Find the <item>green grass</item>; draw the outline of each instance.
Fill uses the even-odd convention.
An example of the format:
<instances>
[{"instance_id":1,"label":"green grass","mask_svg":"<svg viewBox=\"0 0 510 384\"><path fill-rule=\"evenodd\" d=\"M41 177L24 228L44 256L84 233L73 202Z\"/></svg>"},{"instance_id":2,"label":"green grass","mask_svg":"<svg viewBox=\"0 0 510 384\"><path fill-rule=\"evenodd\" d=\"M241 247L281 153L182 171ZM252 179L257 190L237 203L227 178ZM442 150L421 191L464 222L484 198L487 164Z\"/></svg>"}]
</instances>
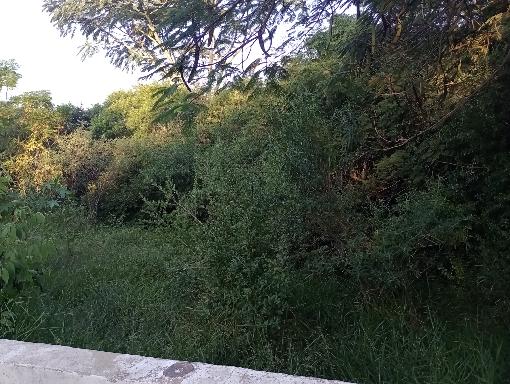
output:
<instances>
[{"instance_id":1,"label":"green grass","mask_svg":"<svg viewBox=\"0 0 510 384\"><path fill-rule=\"evenodd\" d=\"M412 307L397 300L383 305L361 303L347 282L335 281L311 282L296 276L294 295L294 309L283 326L276 330L256 324L241 324L208 308L207 271L199 258L179 254L175 241L168 230L149 230L132 226L116 226L92 225L78 215L69 212L50 217L43 231L44 236L57 246L57 253L37 262L42 274L42 293L33 295L31 300L11 304L16 314L16 326L11 338L132 354L234 365L267 370L369 383L504 383L508 377L508 335L479 321L441 314L439 309L417 313Z\"/></svg>"}]
</instances>

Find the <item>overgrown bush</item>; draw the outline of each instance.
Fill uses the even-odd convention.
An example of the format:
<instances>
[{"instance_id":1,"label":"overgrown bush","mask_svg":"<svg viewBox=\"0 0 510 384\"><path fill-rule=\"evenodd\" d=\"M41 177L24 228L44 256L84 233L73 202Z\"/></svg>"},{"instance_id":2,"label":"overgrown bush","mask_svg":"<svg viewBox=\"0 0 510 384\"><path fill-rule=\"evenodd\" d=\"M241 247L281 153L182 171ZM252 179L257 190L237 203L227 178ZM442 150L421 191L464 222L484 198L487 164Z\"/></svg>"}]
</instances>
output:
<instances>
[{"instance_id":1,"label":"overgrown bush","mask_svg":"<svg viewBox=\"0 0 510 384\"><path fill-rule=\"evenodd\" d=\"M468 265L467 254L467 245L472 234L472 217L468 209L454 202L444 186L434 185L422 192L411 192L400 197L390 212L374 212L373 231L369 239L360 239L356 242L354 237L349 245L348 261L355 276L377 287L391 287L410 288L413 284L429 282L439 278L460 282L464 279L465 269Z\"/></svg>"},{"instance_id":2,"label":"overgrown bush","mask_svg":"<svg viewBox=\"0 0 510 384\"><path fill-rule=\"evenodd\" d=\"M162 200L164 195L161 189L169 183L175 186L177 193L181 194L189 190L193 184L193 146L185 142L173 133L164 132L148 137L130 137L111 140L94 140L90 132L79 130L60 139L54 155L58 160L63 170L62 178L64 183L75 196L87 204L90 214L94 217L125 219L141 218L144 202Z\"/></svg>"},{"instance_id":3,"label":"overgrown bush","mask_svg":"<svg viewBox=\"0 0 510 384\"><path fill-rule=\"evenodd\" d=\"M111 94L91 119L90 128L95 139L112 139L131 136L133 135L144 136L165 129L165 124L157 123L158 113L158 93L161 89L163 85L155 83L138 86L128 91L118 91Z\"/></svg>"},{"instance_id":4,"label":"overgrown bush","mask_svg":"<svg viewBox=\"0 0 510 384\"><path fill-rule=\"evenodd\" d=\"M10 106L16 111L17 117L15 121L16 129L26 133L19 137L12 154L5 162L5 166L16 182L18 188L23 194L31 189L38 189L47 182L57 178L60 172L51 151L51 147L57 137L62 122L60 114L54 108L50 95L46 90L37 92L28 92L15 97L9 101Z\"/></svg>"},{"instance_id":5,"label":"overgrown bush","mask_svg":"<svg viewBox=\"0 0 510 384\"><path fill-rule=\"evenodd\" d=\"M41 213L32 211L10 188L11 179L0 173L0 334L4 334L14 327L15 317L9 308L9 303L14 300L26 289L34 285L36 274L31 265L32 259L47 255L52 249L40 239L33 236L34 228L44 222L44 217Z\"/></svg>"}]
</instances>

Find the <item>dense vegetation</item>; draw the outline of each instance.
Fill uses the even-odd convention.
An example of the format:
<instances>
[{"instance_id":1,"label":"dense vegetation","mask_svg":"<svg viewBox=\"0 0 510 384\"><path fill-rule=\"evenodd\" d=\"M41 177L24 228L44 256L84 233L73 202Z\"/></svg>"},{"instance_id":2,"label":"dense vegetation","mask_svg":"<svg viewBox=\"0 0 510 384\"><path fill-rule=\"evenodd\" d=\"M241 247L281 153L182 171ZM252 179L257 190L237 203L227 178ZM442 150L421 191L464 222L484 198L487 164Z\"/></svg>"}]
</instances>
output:
<instances>
[{"instance_id":1,"label":"dense vegetation","mask_svg":"<svg viewBox=\"0 0 510 384\"><path fill-rule=\"evenodd\" d=\"M358 2L358 18L329 13L329 30L314 30L299 49L276 64L239 75L224 67L225 45L235 29L224 28L217 36L218 66L206 67L207 43L200 40L188 50L181 47L178 64L161 62L159 44L141 44L132 58L133 47L117 45L93 30L109 20L88 24L97 7L72 8L73 0L45 2L59 25L67 33L80 24L84 33L107 45L114 61L135 63L150 71L178 76L184 83L160 82L114 93L102 104L86 110L70 105L54 106L47 92L30 92L0 103L0 149L6 178L0 179L0 296L3 314L0 336L121 352L236 365L369 383L504 383L510 373L510 139L507 131L510 121L510 15L506 1ZM158 40L167 32L171 45L179 38L192 45L194 36L205 40L215 13L193 19L193 27L172 35L172 30L203 9L190 6L176 16L159 1L146 11L154 31L140 27L143 2L106 2L104 17L116 17L136 44L142 37ZM244 25L247 40L232 39L233 47L258 42L264 52L272 39L257 21L249 24L242 7L212 27ZM275 23L288 15L278 2L236 1ZM321 0L307 13L311 25L325 18L318 10L338 2ZM17 69L13 62L2 62L12 81ZM297 29L306 18L296 4ZM13 250L37 249L28 255Z\"/></svg>"}]
</instances>

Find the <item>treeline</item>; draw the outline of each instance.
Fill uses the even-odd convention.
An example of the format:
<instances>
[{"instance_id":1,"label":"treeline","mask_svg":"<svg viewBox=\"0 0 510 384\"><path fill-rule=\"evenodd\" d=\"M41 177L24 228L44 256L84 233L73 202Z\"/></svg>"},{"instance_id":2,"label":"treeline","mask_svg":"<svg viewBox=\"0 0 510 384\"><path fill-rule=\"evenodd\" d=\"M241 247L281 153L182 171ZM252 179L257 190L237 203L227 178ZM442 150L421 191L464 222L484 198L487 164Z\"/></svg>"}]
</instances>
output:
<instances>
[{"instance_id":1,"label":"treeline","mask_svg":"<svg viewBox=\"0 0 510 384\"><path fill-rule=\"evenodd\" d=\"M186 221L195 229L222 230L240 225L246 240L216 240L225 246L244 243L252 251L244 256L250 261L253 253L264 259L286 261L286 267L318 264L329 272L347 274L360 282L365 289L418 287L433 282L482 290L489 295L506 292L506 263L507 227L506 199L508 148L505 132L509 112L506 107L507 62L489 79L466 90L469 79L487 77L487 62L500 62L507 35L497 35L484 59L466 61L464 78L445 95L442 83L437 84L437 72L413 82L404 68L390 75L384 66L359 74L351 54L343 52L359 35L354 19L342 17L337 20L333 34L320 33L310 40L306 49L271 78L253 83L243 81L215 94L197 95L191 99L185 90L177 89L161 103L164 84L145 85L112 94L105 103L86 110L68 105L53 107L49 94L41 92L26 93L3 104L5 166L22 192L39 191L52 181L61 182L77 200L86 205L91 218L162 225ZM221 256L229 258L239 251L235 248ZM206 240L200 236L197 245Z\"/></svg>"}]
</instances>

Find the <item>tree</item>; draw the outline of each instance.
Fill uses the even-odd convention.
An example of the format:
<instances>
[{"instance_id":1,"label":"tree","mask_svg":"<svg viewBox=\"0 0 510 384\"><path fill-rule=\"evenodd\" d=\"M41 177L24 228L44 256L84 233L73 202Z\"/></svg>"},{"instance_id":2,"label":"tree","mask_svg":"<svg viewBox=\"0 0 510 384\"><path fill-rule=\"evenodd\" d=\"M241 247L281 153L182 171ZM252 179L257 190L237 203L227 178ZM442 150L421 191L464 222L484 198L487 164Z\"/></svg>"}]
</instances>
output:
<instances>
[{"instance_id":1,"label":"tree","mask_svg":"<svg viewBox=\"0 0 510 384\"><path fill-rule=\"evenodd\" d=\"M393 51L398 46L426 53L439 52L435 57L463 40L467 35L482 36L487 29L485 25L493 16L508 10L508 0L491 0L482 2L475 0L434 0L429 2L400 0L381 1L377 0L201 0L44 0L44 7L52 16L53 21L64 35L72 34L79 30L89 39L84 51L89 52L101 46L114 64L120 67L139 65L148 76L159 74L167 78L179 79L190 89L191 83L207 80L209 85L221 83L226 79L270 67L280 55L289 53L289 48L297 46L313 32L331 23L334 15L341 13L349 7L356 7L358 18L363 29L363 38L354 47L361 55L360 59L369 59L383 47ZM278 39L279 34L288 33L288 39Z\"/></svg>"},{"instance_id":2,"label":"tree","mask_svg":"<svg viewBox=\"0 0 510 384\"><path fill-rule=\"evenodd\" d=\"M21 76L17 71L19 67L15 61L11 59L12 60L0 60L0 89L1 91L4 87L6 91L6 100L8 97L8 90L16 87L17 83Z\"/></svg>"},{"instance_id":3,"label":"tree","mask_svg":"<svg viewBox=\"0 0 510 384\"><path fill-rule=\"evenodd\" d=\"M6 169L15 180L19 190L24 193L33 188L39 188L46 182L53 180L59 174L50 155L49 150L54 143L63 124L62 116L54 109L50 93L46 91L36 91L34 92L27 92L12 98L9 102L16 111L15 122L16 130L23 133L16 144L16 154L8 159L5 163Z\"/></svg>"},{"instance_id":4,"label":"tree","mask_svg":"<svg viewBox=\"0 0 510 384\"><path fill-rule=\"evenodd\" d=\"M60 114L63 120L63 124L62 129L60 133L68 134L78 129L90 126L91 114L89 110L86 110L81 107L75 106L69 103L68 104L60 105L56 107L56 111Z\"/></svg>"},{"instance_id":5,"label":"tree","mask_svg":"<svg viewBox=\"0 0 510 384\"><path fill-rule=\"evenodd\" d=\"M190 89L190 83L207 80L209 85L221 83L225 78L258 68L272 55L281 53L283 48L318 27L342 6L350 2L343 0L301 0L293 1L271 0L97 0L86 1L69 0L44 0L44 9L52 15L52 19L63 35L74 34L78 29L91 41L84 47L86 52L95 51L98 45L105 49L107 55L116 66L129 67L134 64L139 65L149 75L160 74L167 78L178 78ZM290 29L290 38L277 44L275 38L278 28L285 25ZM262 56L249 64L244 62L249 58L254 59L252 52L257 44Z\"/></svg>"},{"instance_id":6,"label":"tree","mask_svg":"<svg viewBox=\"0 0 510 384\"><path fill-rule=\"evenodd\" d=\"M490 0L486 1L464 0L449 1L439 0L425 2L417 1L408 2L395 0L382 4L373 0L365 1L361 23L365 25L352 45L357 60L358 68L363 68L364 73L369 75L375 98L370 115L383 117L379 120L393 121L391 116L399 116L399 122L383 136L376 132L378 144L384 146L383 151L391 153L440 129L461 112L468 103L494 83L507 70L510 63L509 35L510 17L508 0ZM381 132L381 125L374 119L373 125Z\"/></svg>"},{"instance_id":7,"label":"tree","mask_svg":"<svg viewBox=\"0 0 510 384\"><path fill-rule=\"evenodd\" d=\"M107 139L136 135L144 135L159 129L163 128L162 125L155 122L160 112L156 103L158 100L155 95L167 86L161 84L155 83L151 84L138 85L130 90L123 90L117 91L109 95L104 103L98 111L92 116L90 125L93 137L96 139L100 138Z\"/></svg>"},{"instance_id":8,"label":"tree","mask_svg":"<svg viewBox=\"0 0 510 384\"><path fill-rule=\"evenodd\" d=\"M16 125L16 121L17 113L16 109L8 102L0 101L0 159L7 155L9 151L14 145L17 140L23 134Z\"/></svg>"}]
</instances>

